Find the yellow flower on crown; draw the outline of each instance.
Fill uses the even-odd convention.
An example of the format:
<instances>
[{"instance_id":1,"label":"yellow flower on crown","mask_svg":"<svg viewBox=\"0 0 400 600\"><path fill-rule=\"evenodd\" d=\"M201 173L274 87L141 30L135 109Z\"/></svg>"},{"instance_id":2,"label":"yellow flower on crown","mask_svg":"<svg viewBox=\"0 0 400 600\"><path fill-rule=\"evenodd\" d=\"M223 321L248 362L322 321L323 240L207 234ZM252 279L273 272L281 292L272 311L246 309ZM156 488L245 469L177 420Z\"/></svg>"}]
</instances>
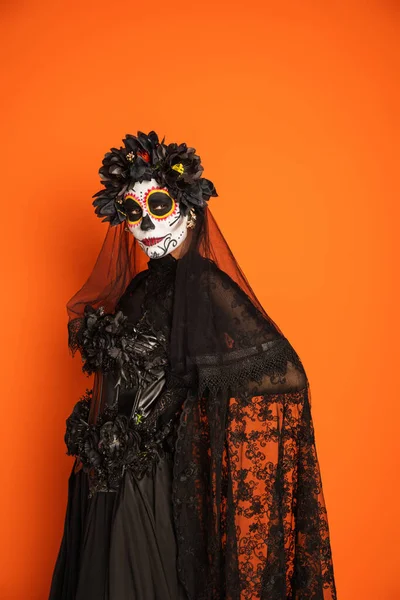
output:
<instances>
[{"instance_id":1,"label":"yellow flower on crown","mask_svg":"<svg viewBox=\"0 0 400 600\"><path fill-rule=\"evenodd\" d=\"M178 173L182 174L184 171L184 167L182 163L178 163L174 165L173 164L172 169L173 169L177 171Z\"/></svg>"}]
</instances>

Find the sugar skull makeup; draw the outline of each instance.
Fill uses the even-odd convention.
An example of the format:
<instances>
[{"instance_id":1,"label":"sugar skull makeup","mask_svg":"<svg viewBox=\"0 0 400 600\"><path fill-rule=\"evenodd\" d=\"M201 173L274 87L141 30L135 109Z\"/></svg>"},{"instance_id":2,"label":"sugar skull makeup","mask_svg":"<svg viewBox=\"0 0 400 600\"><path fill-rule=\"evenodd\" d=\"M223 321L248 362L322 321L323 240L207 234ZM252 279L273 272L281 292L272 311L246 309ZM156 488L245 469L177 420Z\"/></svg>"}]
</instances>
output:
<instances>
[{"instance_id":1,"label":"sugar skull makeup","mask_svg":"<svg viewBox=\"0 0 400 600\"><path fill-rule=\"evenodd\" d=\"M186 239L188 215L181 215L180 204L173 199L165 187L161 187L154 178L149 181L138 182L124 195L124 210L126 214L126 223L130 231L138 241L141 247L150 258L160 258L173 251Z\"/></svg>"}]
</instances>

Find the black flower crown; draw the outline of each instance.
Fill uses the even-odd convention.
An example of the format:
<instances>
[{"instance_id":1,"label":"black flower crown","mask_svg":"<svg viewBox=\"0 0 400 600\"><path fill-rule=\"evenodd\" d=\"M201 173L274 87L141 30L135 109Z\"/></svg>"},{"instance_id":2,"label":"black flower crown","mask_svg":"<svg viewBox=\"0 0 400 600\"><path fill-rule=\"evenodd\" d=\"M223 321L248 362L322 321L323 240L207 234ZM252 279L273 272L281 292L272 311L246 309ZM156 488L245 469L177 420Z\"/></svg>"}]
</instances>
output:
<instances>
[{"instance_id":1,"label":"black flower crown","mask_svg":"<svg viewBox=\"0 0 400 600\"><path fill-rule=\"evenodd\" d=\"M109 221L112 226L117 225L125 220L124 195L135 183L154 178L160 186L166 187L173 198L181 204L182 213L186 214L190 208L203 209L211 196L218 196L214 184L209 180L201 176L204 169L199 156L195 154L196 149L188 146L184 143L180 144L172 143L165 145L163 139L160 143L157 135L153 130L147 134L139 131L137 136L127 134L123 142L124 146L119 148L113 148L105 154L99 173L104 188L93 195L96 214L105 221Z\"/></svg>"}]
</instances>

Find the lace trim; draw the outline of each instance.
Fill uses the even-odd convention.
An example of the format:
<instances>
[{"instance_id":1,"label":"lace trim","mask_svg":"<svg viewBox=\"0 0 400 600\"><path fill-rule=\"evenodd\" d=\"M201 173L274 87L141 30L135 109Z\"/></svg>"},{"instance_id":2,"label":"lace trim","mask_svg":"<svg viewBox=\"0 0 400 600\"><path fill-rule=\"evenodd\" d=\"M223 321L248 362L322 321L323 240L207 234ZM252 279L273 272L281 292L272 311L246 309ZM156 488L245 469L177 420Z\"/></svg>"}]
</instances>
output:
<instances>
[{"instance_id":1,"label":"lace trim","mask_svg":"<svg viewBox=\"0 0 400 600\"><path fill-rule=\"evenodd\" d=\"M190 462L184 471L180 471L179 466L179 461L182 451L183 442L186 435L186 425L188 418L196 397L189 391L185 400L182 406L182 411L179 420L175 442L174 455L172 487L172 511L178 545L179 549L185 548L185 546L189 540L186 537L182 527L180 517L183 501L179 495L178 480L183 481L188 477L192 478L194 474L193 467L196 468L195 464ZM181 550L178 552L176 565L179 579L186 593L188 598L191 598L185 579L185 556ZM195 555L193 555L193 560L195 559Z\"/></svg>"},{"instance_id":2,"label":"lace trim","mask_svg":"<svg viewBox=\"0 0 400 600\"><path fill-rule=\"evenodd\" d=\"M84 317L76 317L78 318L71 319L68 323L67 328L68 326L68 345L72 355L73 357L79 349L81 345L80 338L83 326L84 326Z\"/></svg>"},{"instance_id":3,"label":"lace trim","mask_svg":"<svg viewBox=\"0 0 400 600\"><path fill-rule=\"evenodd\" d=\"M286 383L286 377L289 362L305 376L304 368L297 353L286 338L282 338L266 342L261 345L242 350L231 351L220 358L209 355L203 355L198 357L195 362L198 368L199 386L199 395L202 395L207 388L214 394L219 390L231 389L231 393L245 392L249 387L249 382L261 384L267 375L273 385Z\"/></svg>"}]
</instances>

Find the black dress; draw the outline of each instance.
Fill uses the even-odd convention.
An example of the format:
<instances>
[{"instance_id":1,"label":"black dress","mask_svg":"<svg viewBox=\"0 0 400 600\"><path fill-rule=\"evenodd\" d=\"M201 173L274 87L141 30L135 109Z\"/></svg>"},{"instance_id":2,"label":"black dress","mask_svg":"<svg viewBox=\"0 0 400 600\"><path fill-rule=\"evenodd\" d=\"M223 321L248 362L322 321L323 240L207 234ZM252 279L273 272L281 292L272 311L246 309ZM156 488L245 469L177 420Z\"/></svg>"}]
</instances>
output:
<instances>
[{"instance_id":1,"label":"black dress","mask_svg":"<svg viewBox=\"0 0 400 600\"><path fill-rule=\"evenodd\" d=\"M109 370L100 350L105 339L100 333L101 314L93 312L87 320L86 345L93 350L91 360L97 368L93 387L77 404L67 423L66 441L69 453L77 456L69 481L68 499L64 532L51 584L49 600L184 600L187 596L179 579L177 567L177 546L172 505L173 457L182 404L190 384L171 375L168 360L168 347L174 289L174 275L177 261L170 254L160 259L150 259L147 270L136 275L120 300L113 317L108 317L107 334L112 336L114 331L121 331L121 318L124 323L127 344L134 344L139 357L138 365L123 366L119 374ZM136 385L116 385L118 376L128 382L136 367Z\"/></svg>"}]
</instances>

